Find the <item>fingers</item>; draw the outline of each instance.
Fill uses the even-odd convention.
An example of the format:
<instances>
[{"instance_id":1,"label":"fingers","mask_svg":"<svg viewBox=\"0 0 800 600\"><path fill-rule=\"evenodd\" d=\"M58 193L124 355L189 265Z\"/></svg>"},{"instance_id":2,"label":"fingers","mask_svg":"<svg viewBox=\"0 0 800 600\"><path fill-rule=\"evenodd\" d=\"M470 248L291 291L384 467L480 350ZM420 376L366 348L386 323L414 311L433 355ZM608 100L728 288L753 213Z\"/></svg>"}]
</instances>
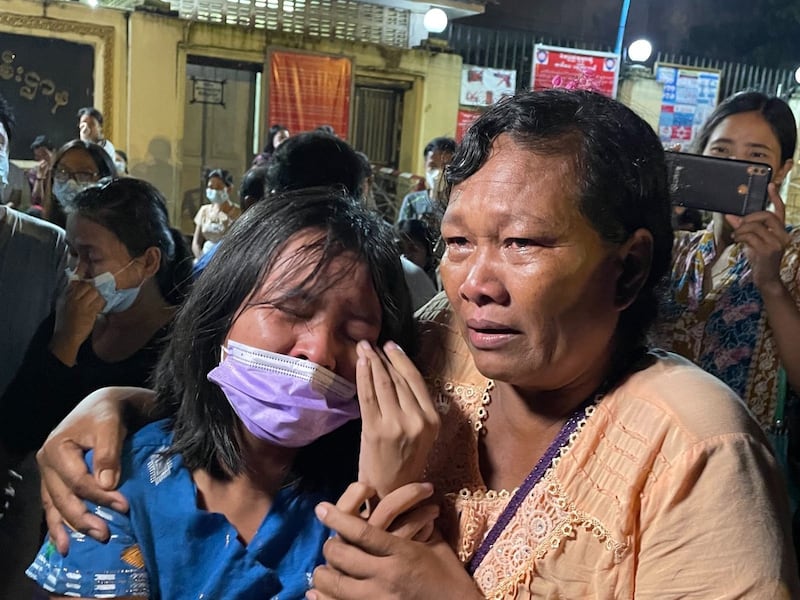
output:
<instances>
[{"instance_id":1,"label":"fingers","mask_svg":"<svg viewBox=\"0 0 800 600\"><path fill-rule=\"evenodd\" d=\"M347 514L354 515L358 515L362 506L376 495L375 489L362 482L356 482L349 485L336 504L337 509Z\"/></svg>"},{"instance_id":2,"label":"fingers","mask_svg":"<svg viewBox=\"0 0 800 600\"><path fill-rule=\"evenodd\" d=\"M383 346L390 363L402 377L411 393L411 399L415 400L414 405L420 407L429 424L434 424L438 429L439 417L434 404L431 399L425 380L413 362L395 342L389 341Z\"/></svg>"},{"instance_id":3,"label":"fingers","mask_svg":"<svg viewBox=\"0 0 800 600\"><path fill-rule=\"evenodd\" d=\"M369 363L371 376L371 401L374 397L375 410L372 406L367 406L368 415L379 415L399 424L401 415L409 417L421 416L426 426L432 426L438 429L439 417L428 391L424 379L413 363L397 344L390 341L384 345L385 355L377 352L366 341L359 344L359 355ZM364 388L367 384L366 373L363 373ZM412 421L411 426L416 426Z\"/></svg>"},{"instance_id":4,"label":"fingers","mask_svg":"<svg viewBox=\"0 0 800 600\"><path fill-rule=\"evenodd\" d=\"M390 493L379 502L369 519L369 524L385 531L401 515L423 501L431 497L433 493L433 485L429 483L412 483L405 485Z\"/></svg>"},{"instance_id":5,"label":"fingers","mask_svg":"<svg viewBox=\"0 0 800 600\"><path fill-rule=\"evenodd\" d=\"M361 414L362 422L374 422L380 419L381 414L379 405L372 376L372 369L369 358L366 354L371 353L371 348L368 342L362 341L357 346L357 352L358 358L356 366L356 375L357 395Z\"/></svg>"},{"instance_id":6,"label":"fingers","mask_svg":"<svg viewBox=\"0 0 800 600\"><path fill-rule=\"evenodd\" d=\"M64 528L62 519L60 514L53 506L52 501L46 487L41 483L41 494L43 507L45 515L45 519L50 536L58 551L62 556L66 556L68 552L69 541L69 537Z\"/></svg>"},{"instance_id":7,"label":"fingers","mask_svg":"<svg viewBox=\"0 0 800 600\"><path fill-rule=\"evenodd\" d=\"M774 251L784 249L789 242L790 238L783 225L774 214L764 212L751 214L744 219L740 226L733 231L733 239L738 242L747 243L746 240L752 242L754 248L769 248Z\"/></svg>"},{"instance_id":8,"label":"fingers","mask_svg":"<svg viewBox=\"0 0 800 600\"><path fill-rule=\"evenodd\" d=\"M332 537L327 540L323 547L323 553L327 565L334 570L334 574L338 580L344 573L346 578L365 579L374 574L376 558L355 545L350 544L339 537ZM314 573L314 585L329 590L329 593L337 593L331 585L319 581ZM338 581L335 585L340 589Z\"/></svg>"},{"instance_id":9,"label":"fingers","mask_svg":"<svg viewBox=\"0 0 800 600\"><path fill-rule=\"evenodd\" d=\"M45 469L41 471L42 479L42 498L48 530L60 553L66 554L69 542L69 538L63 527L64 523L68 523L70 527L101 541L106 541L110 534L108 527L104 520L88 512L85 503L76 496L68 486L49 469ZM85 477L91 480L91 476L86 473Z\"/></svg>"},{"instance_id":10,"label":"fingers","mask_svg":"<svg viewBox=\"0 0 800 600\"><path fill-rule=\"evenodd\" d=\"M436 504L426 504L411 510L397 518L390 526L388 530L394 535L403 539L424 542L428 540L433 532L436 520L440 513L440 507Z\"/></svg>"},{"instance_id":11,"label":"fingers","mask_svg":"<svg viewBox=\"0 0 800 600\"><path fill-rule=\"evenodd\" d=\"M359 598L377 597L367 590L368 583L346 575L328 565L315 568L313 575L313 589L306 593L307 600L347 600Z\"/></svg>"},{"instance_id":12,"label":"fingers","mask_svg":"<svg viewBox=\"0 0 800 600\"><path fill-rule=\"evenodd\" d=\"M768 186L768 196L773 205L775 214L783 225L785 222L785 205L778 191L778 186L774 183L770 183Z\"/></svg>"},{"instance_id":13,"label":"fingers","mask_svg":"<svg viewBox=\"0 0 800 600\"><path fill-rule=\"evenodd\" d=\"M93 472L97 481L102 488L109 491L115 489L119 483L120 471L120 459L126 432L118 419L105 419L97 422L97 429L94 436Z\"/></svg>"},{"instance_id":14,"label":"fingers","mask_svg":"<svg viewBox=\"0 0 800 600\"><path fill-rule=\"evenodd\" d=\"M324 502L315 506L315 513L318 519L326 526L333 530L346 541L362 549L373 556L385 556L390 554L393 543L396 537L373 526L360 517L346 514L330 503Z\"/></svg>"}]
</instances>

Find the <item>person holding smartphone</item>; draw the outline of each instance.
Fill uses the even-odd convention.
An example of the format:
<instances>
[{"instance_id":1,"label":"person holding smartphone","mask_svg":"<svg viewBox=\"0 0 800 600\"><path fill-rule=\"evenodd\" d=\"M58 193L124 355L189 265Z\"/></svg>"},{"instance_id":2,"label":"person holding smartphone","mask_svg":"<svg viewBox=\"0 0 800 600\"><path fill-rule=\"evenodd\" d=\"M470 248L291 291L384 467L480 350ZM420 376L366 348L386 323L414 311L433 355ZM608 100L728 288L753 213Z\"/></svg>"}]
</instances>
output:
<instances>
[{"instance_id":1,"label":"person holding smartphone","mask_svg":"<svg viewBox=\"0 0 800 600\"><path fill-rule=\"evenodd\" d=\"M654 341L661 347L682 354L725 382L741 396L762 426L767 429L782 412L780 398L785 396L781 382L784 370L789 395L800 389L800 287L800 229L785 225L785 206L778 191L791 169L796 143L796 123L790 107L780 99L757 92L740 92L726 99L712 113L700 132L693 149L697 154L769 164L772 169L772 180L768 187L768 196L773 208L740 216L716 213L706 229L695 232L676 232L670 279Z\"/></svg>"}]
</instances>

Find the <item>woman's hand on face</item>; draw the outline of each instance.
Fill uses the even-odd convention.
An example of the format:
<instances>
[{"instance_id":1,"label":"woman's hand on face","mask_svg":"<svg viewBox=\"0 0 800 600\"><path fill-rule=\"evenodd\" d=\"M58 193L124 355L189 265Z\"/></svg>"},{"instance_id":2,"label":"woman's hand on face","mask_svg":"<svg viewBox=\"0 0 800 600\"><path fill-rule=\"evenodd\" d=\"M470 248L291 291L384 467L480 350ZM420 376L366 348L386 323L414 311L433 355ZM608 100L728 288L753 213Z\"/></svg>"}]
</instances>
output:
<instances>
[{"instance_id":1,"label":"woman's hand on face","mask_svg":"<svg viewBox=\"0 0 800 600\"><path fill-rule=\"evenodd\" d=\"M385 356L380 355L369 343L363 341L358 344L358 357L356 378L362 421L362 428L359 467L359 480L374 488L380 499L396 488L409 482L421 480L430 450L438 432L440 420L422 377L412 362L396 344L389 342L384 346Z\"/></svg>"},{"instance_id":2,"label":"woman's hand on face","mask_svg":"<svg viewBox=\"0 0 800 600\"><path fill-rule=\"evenodd\" d=\"M734 228L733 241L744 244L747 257L752 269L754 283L763 294L773 287L783 285L780 279L780 266L784 251L791 239L785 229L785 206L774 183L768 185L769 197L774 207L774 211L761 211L749 214L743 217L727 214L726 219Z\"/></svg>"},{"instance_id":3,"label":"woman's hand on face","mask_svg":"<svg viewBox=\"0 0 800 600\"><path fill-rule=\"evenodd\" d=\"M327 564L316 568L313 577L313 589L305 596L310 600L392 598L405 600L419 598L455 598L459 600L480 599L482 595L450 547L434 532L432 538L424 542L406 539L383 530L357 516L351 515L328 503L322 503L316 509L318 518L338 534L325 543L323 551ZM406 486L394 492L417 493ZM404 500L395 498L401 506ZM392 494L383 501L390 500Z\"/></svg>"},{"instance_id":4,"label":"woman's hand on face","mask_svg":"<svg viewBox=\"0 0 800 600\"><path fill-rule=\"evenodd\" d=\"M71 356L90 335L98 315L105 305L105 301L94 286L90 282L76 280L69 283L64 294L59 300L56 307L56 317L53 338L51 349L60 360L70 366L74 364L75 356Z\"/></svg>"},{"instance_id":5,"label":"woman's hand on face","mask_svg":"<svg viewBox=\"0 0 800 600\"><path fill-rule=\"evenodd\" d=\"M42 497L49 533L61 555L68 553L69 537L63 527L64 521L76 530L102 541L108 540L109 530L104 520L88 512L82 498L127 513L128 505L124 496L114 490L118 483L120 469L119 460L126 431L123 415L123 401L128 395L127 388L104 388L89 395L53 430L36 456L42 480ZM94 449L93 466L94 475L89 473L84 458L84 451Z\"/></svg>"}]
</instances>

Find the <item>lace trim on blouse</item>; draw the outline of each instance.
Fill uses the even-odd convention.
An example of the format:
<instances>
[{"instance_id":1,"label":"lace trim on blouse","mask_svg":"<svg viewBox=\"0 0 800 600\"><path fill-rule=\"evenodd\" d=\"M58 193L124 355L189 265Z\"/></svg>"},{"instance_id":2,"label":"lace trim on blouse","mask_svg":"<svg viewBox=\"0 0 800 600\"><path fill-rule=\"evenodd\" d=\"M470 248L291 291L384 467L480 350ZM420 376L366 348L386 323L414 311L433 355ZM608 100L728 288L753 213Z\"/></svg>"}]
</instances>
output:
<instances>
[{"instance_id":1,"label":"lace trim on blouse","mask_svg":"<svg viewBox=\"0 0 800 600\"><path fill-rule=\"evenodd\" d=\"M612 536L607 528L596 518L579 510L563 491L555 473L561 458L568 454L595 409L594 404L586 407L585 416L579 422L577 428L541 480L524 500L515 516L500 536L489 554L474 574L475 581L487 598L512 598L520 586L526 587L535 575L535 562L558 550L566 540L574 539L581 530L590 534L614 556L615 562L619 562L629 547ZM459 526L455 549L460 560L465 563L469 561L506 506L515 490L488 490L484 488L470 489L465 487L454 493L446 493L445 500L458 516ZM478 389L474 386L436 380L434 384L439 412L446 415L452 408L451 401L460 404L476 443L485 415L485 407ZM477 468L476 459L471 466Z\"/></svg>"}]
</instances>

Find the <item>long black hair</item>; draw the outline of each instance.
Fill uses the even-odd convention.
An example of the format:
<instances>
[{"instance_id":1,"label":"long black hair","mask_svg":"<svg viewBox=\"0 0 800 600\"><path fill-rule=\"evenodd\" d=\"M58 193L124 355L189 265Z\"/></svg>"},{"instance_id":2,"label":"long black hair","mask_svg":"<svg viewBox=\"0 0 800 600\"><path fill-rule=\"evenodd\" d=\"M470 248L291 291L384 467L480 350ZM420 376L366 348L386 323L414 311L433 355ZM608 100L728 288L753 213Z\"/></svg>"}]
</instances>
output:
<instances>
[{"instance_id":1,"label":"long black hair","mask_svg":"<svg viewBox=\"0 0 800 600\"><path fill-rule=\"evenodd\" d=\"M410 353L416 352L416 332L411 301L390 227L368 212L357 200L328 189L311 189L271 196L253 206L238 219L223 239L208 266L197 280L187 300L176 316L171 337L156 372L157 403L159 412L168 415L175 435L171 453L180 453L185 465L192 470L203 468L216 478L227 479L245 470L240 422L220 388L207 380L207 374L220 362L220 348L242 306L249 301L275 265L282 250L293 237L304 231L320 231L319 241L303 248L305 257L292 263L292 273L300 273L312 266L310 274L285 295L257 302L279 306L299 294L312 299L337 282L321 276L334 259L346 253L354 256L354 264L361 263L367 266L382 309L382 326L378 342L394 340ZM338 489L355 478L359 438L359 424L356 420L342 427L300 450L294 461L293 472L306 487L332 486Z\"/></svg>"}]
</instances>

